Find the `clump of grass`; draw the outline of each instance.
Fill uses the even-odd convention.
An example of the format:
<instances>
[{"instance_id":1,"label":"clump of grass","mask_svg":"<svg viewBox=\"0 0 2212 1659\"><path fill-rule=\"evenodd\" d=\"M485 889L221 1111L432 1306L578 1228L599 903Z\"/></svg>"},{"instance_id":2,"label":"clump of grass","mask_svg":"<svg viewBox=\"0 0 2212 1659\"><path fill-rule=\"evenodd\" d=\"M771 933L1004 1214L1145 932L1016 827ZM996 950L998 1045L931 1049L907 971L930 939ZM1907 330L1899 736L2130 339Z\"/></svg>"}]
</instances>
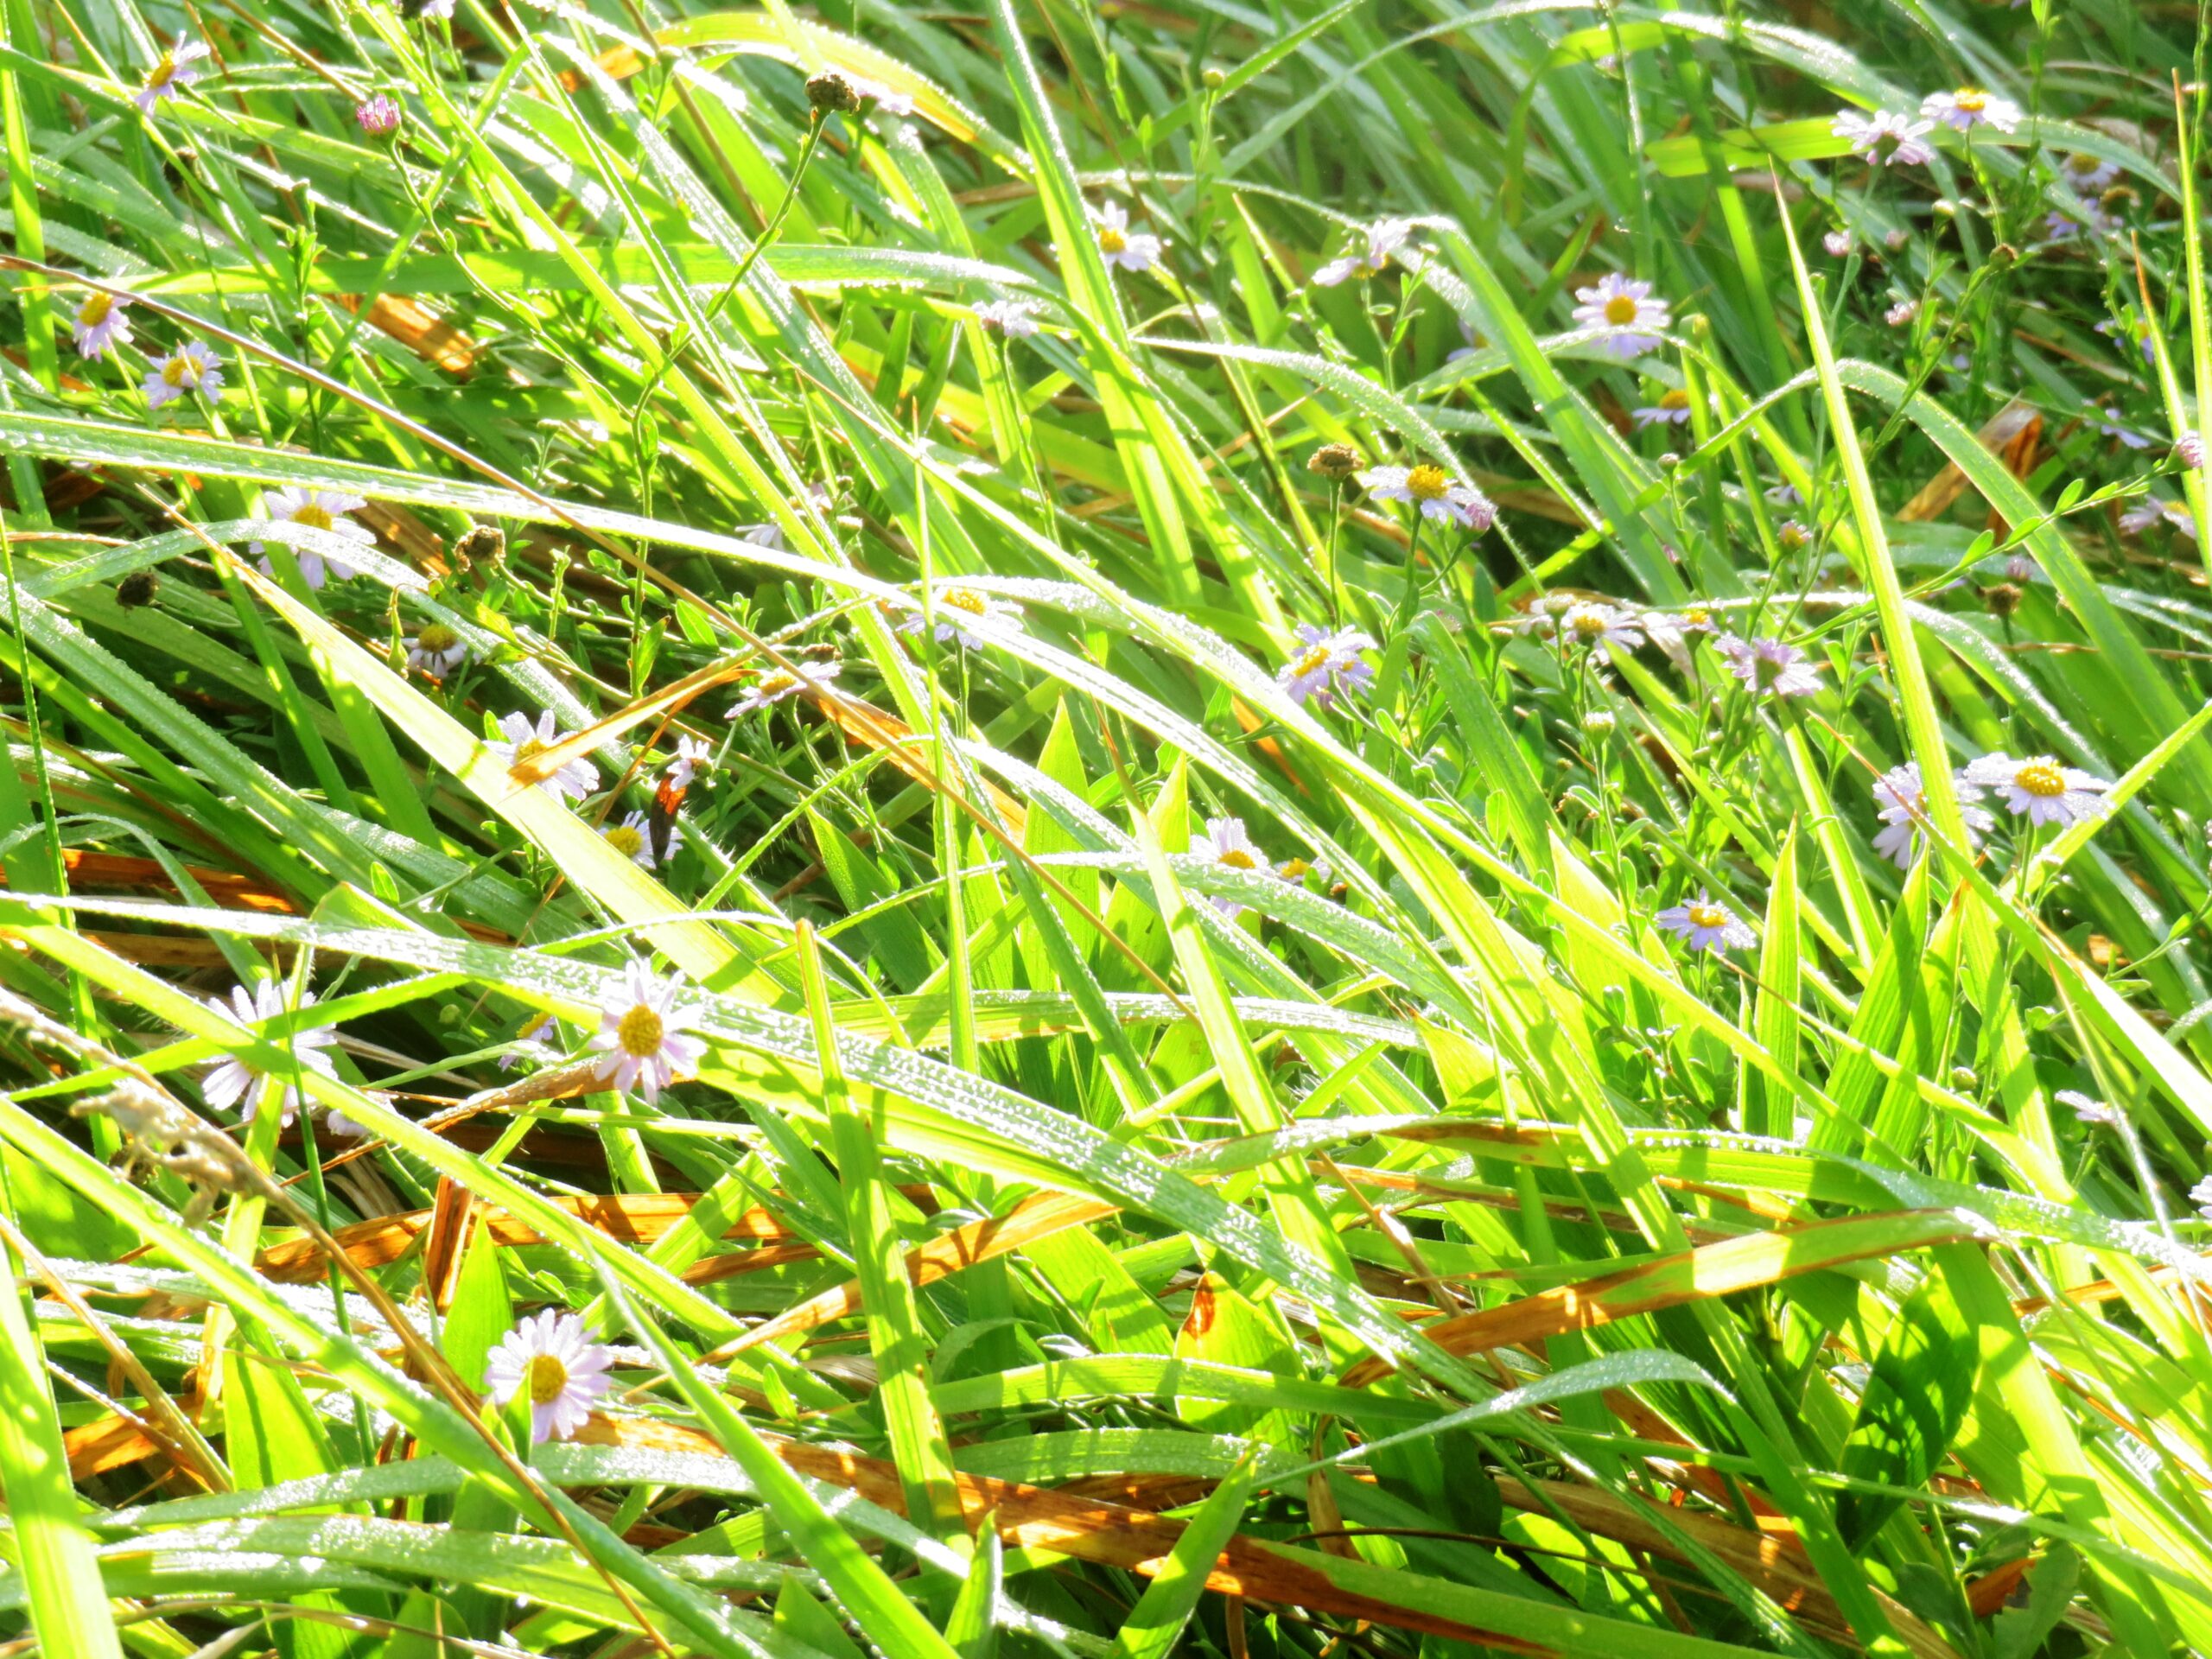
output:
<instances>
[{"instance_id":1,"label":"clump of grass","mask_svg":"<svg viewBox=\"0 0 2212 1659\"><path fill-rule=\"evenodd\" d=\"M2197 226L2205 31L2131 7L1908 11L1104 6L724 10L420 3L186 12L60 4L7 11L0 659L12 765L0 769L0 1235L21 1294L0 1300L0 1623L48 1654L1015 1656L2128 1656L2212 1650L2203 1232L2212 1215L2203 416L2212 360Z\"/></svg>"}]
</instances>

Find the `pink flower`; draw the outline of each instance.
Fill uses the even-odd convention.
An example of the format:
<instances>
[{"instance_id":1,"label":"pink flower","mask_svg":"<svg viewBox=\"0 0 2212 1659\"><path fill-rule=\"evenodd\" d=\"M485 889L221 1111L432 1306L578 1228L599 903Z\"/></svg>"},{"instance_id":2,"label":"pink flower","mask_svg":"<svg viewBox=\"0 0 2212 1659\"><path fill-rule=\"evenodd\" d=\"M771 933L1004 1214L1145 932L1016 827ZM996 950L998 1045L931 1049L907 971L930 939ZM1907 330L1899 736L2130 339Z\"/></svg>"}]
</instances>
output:
<instances>
[{"instance_id":1,"label":"pink flower","mask_svg":"<svg viewBox=\"0 0 2212 1659\"><path fill-rule=\"evenodd\" d=\"M1818 667L1801 648L1776 639L1764 638L1747 640L1729 634L1715 641L1715 647L1727 662L1731 672L1745 686L1755 692L1776 697L1798 697L1816 695L1822 688Z\"/></svg>"}]
</instances>

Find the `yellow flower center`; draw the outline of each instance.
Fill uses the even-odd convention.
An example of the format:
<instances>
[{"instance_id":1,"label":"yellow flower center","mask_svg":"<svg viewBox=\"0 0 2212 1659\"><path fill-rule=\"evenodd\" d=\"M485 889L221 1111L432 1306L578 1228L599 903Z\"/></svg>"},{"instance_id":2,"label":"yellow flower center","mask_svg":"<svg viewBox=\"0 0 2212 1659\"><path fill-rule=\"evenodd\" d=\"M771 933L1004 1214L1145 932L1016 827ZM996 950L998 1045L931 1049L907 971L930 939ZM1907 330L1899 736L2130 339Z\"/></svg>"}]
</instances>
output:
<instances>
[{"instance_id":1,"label":"yellow flower center","mask_svg":"<svg viewBox=\"0 0 2212 1659\"><path fill-rule=\"evenodd\" d=\"M757 683L755 694L769 700L779 697L797 688L801 683L798 676L790 671L779 670L764 674Z\"/></svg>"},{"instance_id":2,"label":"yellow flower center","mask_svg":"<svg viewBox=\"0 0 2212 1659\"><path fill-rule=\"evenodd\" d=\"M1708 904L1692 904L1686 906L1686 916L1692 925L1701 929L1719 928L1725 925L1730 920L1727 911L1718 906Z\"/></svg>"},{"instance_id":3,"label":"yellow flower center","mask_svg":"<svg viewBox=\"0 0 2212 1659\"><path fill-rule=\"evenodd\" d=\"M333 529L334 522L333 514L321 505L311 502L299 506L290 515L292 522L305 526L327 531Z\"/></svg>"},{"instance_id":4,"label":"yellow flower center","mask_svg":"<svg viewBox=\"0 0 2212 1659\"><path fill-rule=\"evenodd\" d=\"M1098 232L1098 245L1103 251L1110 255L1123 252L1128 245L1125 232L1109 226L1101 227Z\"/></svg>"},{"instance_id":5,"label":"yellow flower center","mask_svg":"<svg viewBox=\"0 0 2212 1659\"><path fill-rule=\"evenodd\" d=\"M664 1026L661 1015L652 1007L641 1003L635 1006L622 1017L617 1027L617 1039L626 1054L639 1059L651 1058L660 1052L664 1034Z\"/></svg>"},{"instance_id":6,"label":"yellow flower center","mask_svg":"<svg viewBox=\"0 0 2212 1659\"><path fill-rule=\"evenodd\" d=\"M988 601L986 595L975 589L964 588L952 588L945 590L939 597L939 602L972 615L982 616L988 613Z\"/></svg>"},{"instance_id":7,"label":"yellow flower center","mask_svg":"<svg viewBox=\"0 0 2212 1659\"><path fill-rule=\"evenodd\" d=\"M94 327L105 320L113 308L113 300L105 293L95 293L88 297L77 314L77 321L81 327Z\"/></svg>"},{"instance_id":8,"label":"yellow flower center","mask_svg":"<svg viewBox=\"0 0 2212 1659\"><path fill-rule=\"evenodd\" d=\"M1571 626L1579 635L1586 639L1597 638L1606 631L1608 619L1595 611L1581 611L1569 618Z\"/></svg>"},{"instance_id":9,"label":"yellow flower center","mask_svg":"<svg viewBox=\"0 0 2212 1659\"><path fill-rule=\"evenodd\" d=\"M546 751L549 746L543 741L533 737L526 739L516 745L513 753L512 766L518 768Z\"/></svg>"},{"instance_id":10,"label":"yellow flower center","mask_svg":"<svg viewBox=\"0 0 2212 1659\"><path fill-rule=\"evenodd\" d=\"M459 644L459 638L454 630L442 624L431 623L421 628L416 638L417 649L428 653L442 654L453 649Z\"/></svg>"},{"instance_id":11,"label":"yellow flower center","mask_svg":"<svg viewBox=\"0 0 2212 1659\"><path fill-rule=\"evenodd\" d=\"M1300 677L1316 672L1327 664L1332 655L1330 648L1325 644L1314 645L1296 659L1293 666L1293 677Z\"/></svg>"},{"instance_id":12,"label":"yellow flower center","mask_svg":"<svg viewBox=\"0 0 2212 1659\"><path fill-rule=\"evenodd\" d=\"M1985 110L1988 102L1988 94L1980 89L1970 87L1961 87L1953 95L1955 107L1967 113L1979 113Z\"/></svg>"},{"instance_id":13,"label":"yellow flower center","mask_svg":"<svg viewBox=\"0 0 2212 1659\"><path fill-rule=\"evenodd\" d=\"M2038 762L2023 766L2016 773L2014 780L2017 786L2031 795L2042 798L2053 798L2064 795L2067 786L2063 769L2054 764Z\"/></svg>"},{"instance_id":14,"label":"yellow flower center","mask_svg":"<svg viewBox=\"0 0 2212 1659\"><path fill-rule=\"evenodd\" d=\"M1639 304L1636 297L1621 293L1611 298L1605 304L1603 315L1607 322L1618 327L1636 323L1640 315Z\"/></svg>"},{"instance_id":15,"label":"yellow flower center","mask_svg":"<svg viewBox=\"0 0 2212 1659\"><path fill-rule=\"evenodd\" d=\"M182 388L189 379L196 383L198 370L196 363L186 354L179 353L169 359L163 366L162 372L163 380L171 387Z\"/></svg>"},{"instance_id":16,"label":"yellow flower center","mask_svg":"<svg viewBox=\"0 0 2212 1659\"><path fill-rule=\"evenodd\" d=\"M1710 613L1703 607L1694 607L1683 613L1681 620L1684 626L1694 628L1703 628L1710 626Z\"/></svg>"},{"instance_id":17,"label":"yellow flower center","mask_svg":"<svg viewBox=\"0 0 2212 1659\"><path fill-rule=\"evenodd\" d=\"M1689 406L1690 401L1688 393L1682 389L1671 390L1663 395L1659 401L1659 407L1664 410L1687 410Z\"/></svg>"},{"instance_id":18,"label":"yellow flower center","mask_svg":"<svg viewBox=\"0 0 2212 1659\"><path fill-rule=\"evenodd\" d=\"M2085 175L2094 173L2101 164L2098 158L2083 152L2075 152L2069 156L2065 164L2070 171Z\"/></svg>"},{"instance_id":19,"label":"yellow flower center","mask_svg":"<svg viewBox=\"0 0 2212 1659\"><path fill-rule=\"evenodd\" d=\"M167 87L175 74L176 67L174 53L165 50L149 71L145 81L145 87L150 91Z\"/></svg>"},{"instance_id":20,"label":"yellow flower center","mask_svg":"<svg viewBox=\"0 0 2212 1659\"><path fill-rule=\"evenodd\" d=\"M1804 529L1794 523L1787 523L1782 528L1777 537L1785 549L1794 550L1805 546L1809 538Z\"/></svg>"},{"instance_id":21,"label":"yellow flower center","mask_svg":"<svg viewBox=\"0 0 2212 1659\"><path fill-rule=\"evenodd\" d=\"M1281 867L1279 874L1285 880L1294 881L1301 880L1311 869L1311 865L1301 858L1294 857Z\"/></svg>"},{"instance_id":22,"label":"yellow flower center","mask_svg":"<svg viewBox=\"0 0 2212 1659\"><path fill-rule=\"evenodd\" d=\"M1442 499L1448 494L1451 486L1450 475L1440 467L1432 464L1422 464L1409 470L1405 481L1408 492L1416 501L1424 502Z\"/></svg>"},{"instance_id":23,"label":"yellow flower center","mask_svg":"<svg viewBox=\"0 0 2212 1659\"><path fill-rule=\"evenodd\" d=\"M1217 861L1232 868L1251 870L1257 868L1257 862L1251 854L1241 849L1232 848L1218 853Z\"/></svg>"},{"instance_id":24,"label":"yellow flower center","mask_svg":"<svg viewBox=\"0 0 2212 1659\"><path fill-rule=\"evenodd\" d=\"M530 1360L527 1370L526 1381L531 1401L537 1405L547 1405L558 1398L566 1387L569 1380L569 1370L560 1359L550 1354L538 1354Z\"/></svg>"},{"instance_id":25,"label":"yellow flower center","mask_svg":"<svg viewBox=\"0 0 2212 1659\"><path fill-rule=\"evenodd\" d=\"M636 827L626 823L607 828L604 832L605 838L611 847L625 856L634 858L644 845L643 833Z\"/></svg>"}]
</instances>

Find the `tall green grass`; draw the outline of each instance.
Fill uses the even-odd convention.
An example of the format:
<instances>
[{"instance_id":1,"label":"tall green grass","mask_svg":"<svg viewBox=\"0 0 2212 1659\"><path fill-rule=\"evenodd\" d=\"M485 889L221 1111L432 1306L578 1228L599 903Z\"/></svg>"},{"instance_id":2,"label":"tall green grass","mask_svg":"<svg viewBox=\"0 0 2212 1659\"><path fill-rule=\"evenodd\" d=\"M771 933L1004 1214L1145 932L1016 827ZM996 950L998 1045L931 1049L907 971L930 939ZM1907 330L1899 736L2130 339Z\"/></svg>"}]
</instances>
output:
<instances>
[{"instance_id":1,"label":"tall green grass","mask_svg":"<svg viewBox=\"0 0 2212 1659\"><path fill-rule=\"evenodd\" d=\"M10 1653L396 1659L468 1655L1349 1659L1867 1653L1987 1659L2212 1653L2212 713L2200 395L2212 366L2197 229L2205 29L2187 6L1313 5L1068 0L954 12L883 5L175 8L3 3L0 598L0 1637Z\"/></svg>"}]
</instances>

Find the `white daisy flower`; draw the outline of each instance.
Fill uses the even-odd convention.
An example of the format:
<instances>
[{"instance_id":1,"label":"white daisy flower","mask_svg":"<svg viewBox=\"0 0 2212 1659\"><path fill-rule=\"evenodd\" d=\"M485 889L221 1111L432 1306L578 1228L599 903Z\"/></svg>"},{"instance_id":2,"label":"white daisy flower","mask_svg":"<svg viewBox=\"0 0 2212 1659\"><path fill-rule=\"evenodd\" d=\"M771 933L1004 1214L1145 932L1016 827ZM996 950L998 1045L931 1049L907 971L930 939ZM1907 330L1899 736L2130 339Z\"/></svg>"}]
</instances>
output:
<instances>
[{"instance_id":1,"label":"white daisy flower","mask_svg":"<svg viewBox=\"0 0 2212 1659\"><path fill-rule=\"evenodd\" d=\"M1903 869L1909 868L1922 844L1921 830L1928 817L1922 774L1917 762L1909 762L1885 772L1871 785L1882 827L1872 840L1875 850ZM1970 845L1978 844L1981 835L1994 826L1993 816L1978 804L1982 792L1960 774L1955 774L1954 785Z\"/></svg>"},{"instance_id":2,"label":"white daisy flower","mask_svg":"<svg viewBox=\"0 0 2212 1659\"><path fill-rule=\"evenodd\" d=\"M203 391L212 398L219 394L224 381L219 356L198 341L188 341L148 368L142 387L150 410L156 410L191 391Z\"/></svg>"},{"instance_id":3,"label":"white daisy flower","mask_svg":"<svg viewBox=\"0 0 2212 1659\"><path fill-rule=\"evenodd\" d=\"M1691 405L1688 392L1680 389L1673 389L1664 393L1655 404L1637 407L1632 412L1633 423L1638 430L1656 424L1686 425L1691 418Z\"/></svg>"},{"instance_id":4,"label":"white daisy flower","mask_svg":"<svg viewBox=\"0 0 2212 1659\"><path fill-rule=\"evenodd\" d=\"M487 751L509 772L554 746L564 734L558 730L552 711L543 711L534 724L523 712L510 713L499 722L504 737L486 742ZM570 798L580 801L589 796L599 782L596 770L589 760L581 756L568 761L537 783L539 789L557 799Z\"/></svg>"},{"instance_id":5,"label":"white daisy flower","mask_svg":"<svg viewBox=\"0 0 2212 1659\"><path fill-rule=\"evenodd\" d=\"M678 738L674 756L669 764L665 775L667 783L679 791L690 788L699 769L710 766L713 746L702 739L684 735Z\"/></svg>"},{"instance_id":6,"label":"white daisy flower","mask_svg":"<svg viewBox=\"0 0 2212 1659\"><path fill-rule=\"evenodd\" d=\"M1608 272L1596 284L1575 290L1579 302L1573 313L1573 321L1584 328L1605 331L1597 341L1616 357L1627 360L1657 348L1671 322L1669 302L1650 297L1654 284Z\"/></svg>"},{"instance_id":7,"label":"white daisy flower","mask_svg":"<svg viewBox=\"0 0 2212 1659\"><path fill-rule=\"evenodd\" d=\"M210 49L204 42L188 41L181 33L174 45L163 50L147 71L140 89L132 95L131 101L144 113L151 115L160 103L176 97L204 73L200 61L210 56Z\"/></svg>"},{"instance_id":8,"label":"white daisy flower","mask_svg":"<svg viewBox=\"0 0 2212 1659\"><path fill-rule=\"evenodd\" d=\"M345 516L367 506L365 499L343 492L287 487L264 494L263 504L272 520L289 522L334 535L365 547L373 547L375 532ZM294 549L303 582L311 588L321 589L327 576L340 581L350 580L355 568L334 556L327 557L315 550L303 546ZM258 562L264 575L274 575L272 563L265 555ZM260 555L263 543L251 542L248 550Z\"/></svg>"},{"instance_id":9,"label":"white daisy flower","mask_svg":"<svg viewBox=\"0 0 2212 1659\"><path fill-rule=\"evenodd\" d=\"M1883 110L1870 118L1849 110L1836 116L1830 130L1871 164L1904 166L1926 164L1935 153L1926 140L1934 123Z\"/></svg>"},{"instance_id":10,"label":"white daisy flower","mask_svg":"<svg viewBox=\"0 0 2212 1659\"><path fill-rule=\"evenodd\" d=\"M1316 286L1333 287L1354 277L1369 277L1380 275L1387 270L1393 256L1407 243L1414 227L1410 221L1388 218L1363 229L1359 234L1364 245L1323 266L1311 279Z\"/></svg>"},{"instance_id":11,"label":"white daisy flower","mask_svg":"<svg viewBox=\"0 0 2212 1659\"><path fill-rule=\"evenodd\" d=\"M988 301L973 307L973 316L987 328L1001 333L1009 339L1034 336L1039 329L1036 319L1039 308L1033 302L1008 299Z\"/></svg>"},{"instance_id":12,"label":"white daisy flower","mask_svg":"<svg viewBox=\"0 0 2212 1659\"><path fill-rule=\"evenodd\" d=\"M2196 528L2194 516L2185 505L2155 495L2148 495L2135 507L2120 516L2117 525L2123 534L2135 537L2164 522L2191 540L2196 539Z\"/></svg>"},{"instance_id":13,"label":"white daisy flower","mask_svg":"<svg viewBox=\"0 0 2212 1659\"><path fill-rule=\"evenodd\" d=\"M1357 480L1375 499L1414 504L1422 518L1458 524L1480 535L1494 524L1497 509L1480 490L1456 480L1440 466L1426 462L1414 467L1382 466L1359 472Z\"/></svg>"},{"instance_id":14,"label":"white daisy flower","mask_svg":"<svg viewBox=\"0 0 2212 1659\"><path fill-rule=\"evenodd\" d=\"M1275 874L1281 880L1296 885L1302 884L1309 874L1313 876L1319 886L1325 890L1332 882L1333 872L1327 860L1310 861L1294 856L1276 868Z\"/></svg>"},{"instance_id":15,"label":"white daisy flower","mask_svg":"<svg viewBox=\"0 0 2212 1659\"><path fill-rule=\"evenodd\" d=\"M603 838L613 848L645 870L656 870L660 861L672 857L682 847L683 839L680 828L672 821L664 823L664 845L657 851L654 843L652 821L645 812L632 810L620 824L607 826L602 831Z\"/></svg>"},{"instance_id":16,"label":"white daisy flower","mask_svg":"<svg viewBox=\"0 0 2212 1659\"><path fill-rule=\"evenodd\" d=\"M747 694L728 710L724 718L735 719L804 692L823 692L842 672L842 664L835 661L823 664L797 663L791 670L772 669L762 671L753 682Z\"/></svg>"},{"instance_id":17,"label":"white daisy flower","mask_svg":"<svg viewBox=\"0 0 2212 1659\"><path fill-rule=\"evenodd\" d=\"M1692 636L1710 633L1714 629L1710 610L1702 607L1692 607L1678 613L1644 611L1637 619L1637 626L1645 638L1680 666L1688 666L1687 639Z\"/></svg>"},{"instance_id":18,"label":"white daisy flower","mask_svg":"<svg viewBox=\"0 0 2212 1659\"><path fill-rule=\"evenodd\" d=\"M1682 938L1692 950L1716 952L1727 949L1749 948L1757 943L1751 929L1726 907L1700 893L1695 899L1659 912L1654 919L1662 929Z\"/></svg>"},{"instance_id":19,"label":"white daisy flower","mask_svg":"<svg viewBox=\"0 0 2212 1659\"><path fill-rule=\"evenodd\" d=\"M1979 758L1963 770L1966 782L1996 792L2010 811L2027 817L2031 824L2072 823L2097 808L2110 783L2046 754L2018 760L2002 752Z\"/></svg>"},{"instance_id":20,"label":"white daisy flower","mask_svg":"<svg viewBox=\"0 0 2212 1659\"><path fill-rule=\"evenodd\" d=\"M1117 201L1109 200L1099 209L1096 231L1097 245L1108 264L1137 274L1150 270L1160 262L1165 245L1157 235L1130 230L1125 208Z\"/></svg>"},{"instance_id":21,"label":"white daisy flower","mask_svg":"<svg viewBox=\"0 0 2212 1659\"><path fill-rule=\"evenodd\" d=\"M1985 124L2007 135L2016 130L2022 118L2021 106L2011 100L1971 86L1929 95L1923 100L1919 112L1926 121L1964 133Z\"/></svg>"},{"instance_id":22,"label":"white daisy flower","mask_svg":"<svg viewBox=\"0 0 2212 1659\"><path fill-rule=\"evenodd\" d=\"M2062 181L2080 197L2091 198L2097 196L2120 176L2121 170L2117 163L2079 151L2069 154L2060 164L2059 174Z\"/></svg>"},{"instance_id":23,"label":"white daisy flower","mask_svg":"<svg viewBox=\"0 0 2212 1659\"><path fill-rule=\"evenodd\" d=\"M1252 842L1241 818L1231 817L1207 819L1206 827L1213 861L1230 868L1255 872L1269 872L1273 868ZM1223 916L1233 919L1243 913L1247 906L1227 897L1215 896L1211 901Z\"/></svg>"},{"instance_id":24,"label":"white daisy flower","mask_svg":"<svg viewBox=\"0 0 2212 1659\"><path fill-rule=\"evenodd\" d=\"M1813 696L1822 689L1818 665L1801 648L1776 639L1762 638L1747 640L1727 634L1716 641L1716 647L1727 663L1731 672L1749 690L1775 697Z\"/></svg>"},{"instance_id":25,"label":"white daisy flower","mask_svg":"<svg viewBox=\"0 0 2212 1659\"><path fill-rule=\"evenodd\" d=\"M265 1108L266 1095L259 1087L266 1073L257 1065L232 1056L218 1063L201 1082L202 1098L211 1110L226 1111L243 1108L251 1096L256 1116ZM253 1027L288 1012L286 987L272 978L261 978L251 988L234 987L226 1003L222 998L207 999L207 1006L242 1026ZM288 1039L265 1035L263 1039L287 1051L302 1070L312 1070L329 1077L335 1075L331 1057L322 1051L336 1041L336 1032L327 1026L300 1031ZM273 1074L284 1084L280 1109L280 1123L291 1124L302 1103L302 1095L291 1080L292 1068L287 1065ZM297 1006L302 1010L316 1002L314 993L302 991Z\"/></svg>"},{"instance_id":26,"label":"white daisy flower","mask_svg":"<svg viewBox=\"0 0 2212 1659\"><path fill-rule=\"evenodd\" d=\"M1376 642L1366 633L1352 629L1325 630L1310 623L1300 623L1297 631L1300 648L1278 672L1277 682L1294 700L1302 703L1310 700L1329 707L1337 690L1363 694L1373 681L1374 669L1360 653L1378 649Z\"/></svg>"},{"instance_id":27,"label":"white daisy flower","mask_svg":"<svg viewBox=\"0 0 2212 1659\"><path fill-rule=\"evenodd\" d=\"M469 645L455 630L442 623L431 622L422 625L415 636L404 641L407 651L405 667L419 671L435 679L443 679L465 662L469 655ZM305 575L305 562L302 558L302 570Z\"/></svg>"},{"instance_id":28,"label":"white daisy flower","mask_svg":"<svg viewBox=\"0 0 2212 1659\"><path fill-rule=\"evenodd\" d=\"M71 325L75 348L82 358L89 360L99 359L112 346L128 346L132 340L132 327L127 314L131 300L127 296L111 296L105 292L89 293L73 315Z\"/></svg>"},{"instance_id":29,"label":"white daisy flower","mask_svg":"<svg viewBox=\"0 0 2212 1659\"><path fill-rule=\"evenodd\" d=\"M649 1103L657 1102L660 1092L678 1076L693 1071L706 1051L705 1042L690 1033L690 1020L674 1011L672 1004L683 986L680 977L658 978L642 960L632 959L626 968L623 985L601 1005L601 1029L590 1040L590 1047L603 1052L597 1074L619 1092L636 1086Z\"/></svg>"},{"instance_id":30,"label":"white daisy flower","mask_svg":"<svg viewBox=\"0 0 2212 1659\"><path fill-rule=\"evenodd\" d=\"M2079 1122L2087 1126L2116 1127L2125 1120L2117 1108L2076 1090L2057 1090L2053 1097L2056 1103L2069 1108Z\"/></svg>"},{"instance_id":31,"label":"white daisy flower","mask_svg":"<svg viewBox=\"0 0 2212 1659\"><path fill-rule=\"evenodd\" d=\"M1644 635L1637 618L1626 611L1599 602L1580 602L1569 608L1563 620L1566 638L1610 659L1615 652L1630 654L1643 643Z\"/></svg>"},{"instance_id":32,"label":"white daisy flower","mask_svg":"<svg viewBox=\"0 0 2212 1659\"><path fill-rule=\"evenodd\" d=\"M955 584L935 591L932 596L936 616L935 638L939 644L956 641L965 649L979 649L989 641L970 631L962 619L992 620L1010 626L1019 625L1020 607L973 588ZM898 631L904 633L920 633L926 622L918 608L899 625Z\"/></svg>"},{"instance_id":33,"label":"white daisy flower","mask_svg":"<svg viewBox=\"0 0 2212 1659\"><path fill-rule=\"evenodd\" d=\"M589 1340L582 1319L573 1313L548 1309L521 1320L487 1354L485 1388L493 1401L504 1406L523 1393L531 1402L532 1444L570 1437L588 1422L593 1406L613 1385L608 1373L614 1351Z\"/></svg>"}]
</instances>

